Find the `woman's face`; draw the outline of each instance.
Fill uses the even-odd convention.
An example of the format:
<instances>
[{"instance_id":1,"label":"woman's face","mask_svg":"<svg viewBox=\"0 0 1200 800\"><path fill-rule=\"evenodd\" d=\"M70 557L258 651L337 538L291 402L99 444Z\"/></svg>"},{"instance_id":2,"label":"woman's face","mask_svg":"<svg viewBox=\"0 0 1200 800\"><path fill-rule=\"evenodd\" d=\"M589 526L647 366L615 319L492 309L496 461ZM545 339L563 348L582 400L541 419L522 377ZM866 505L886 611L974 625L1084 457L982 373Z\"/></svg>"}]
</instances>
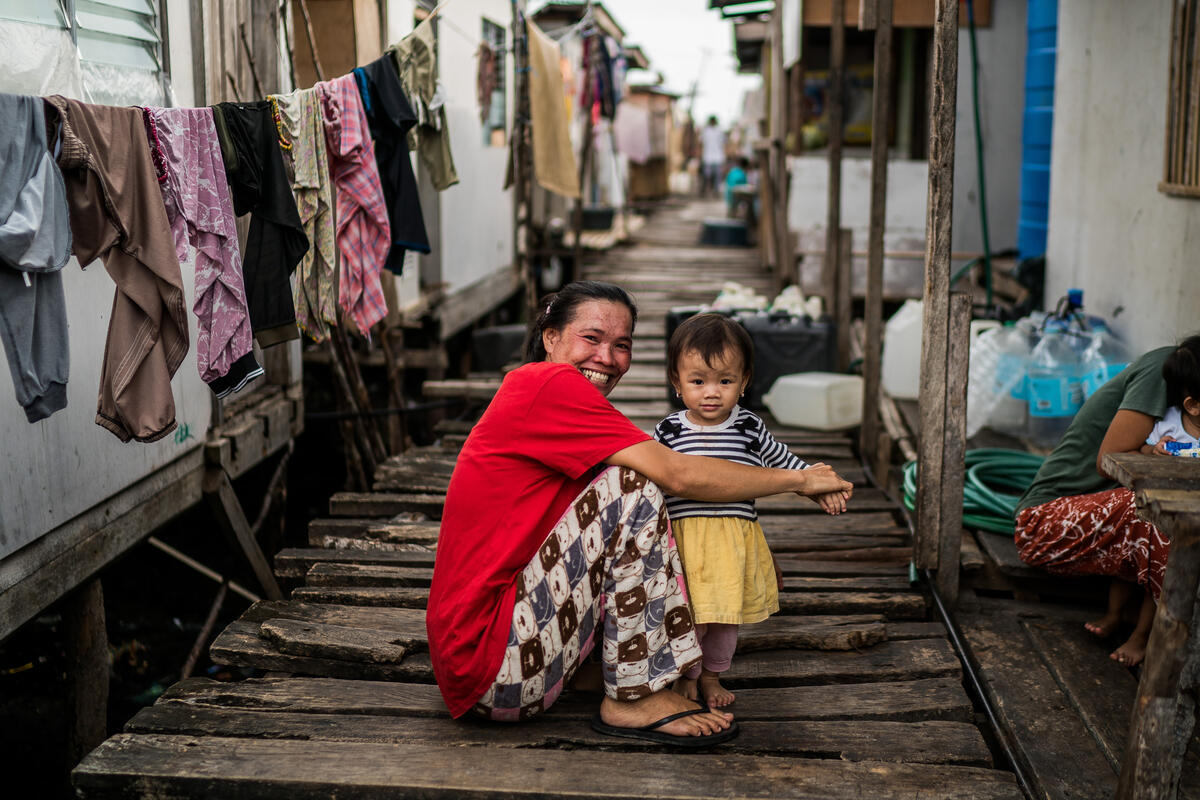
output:
<instances>
[{"instance_id":1,"label":"woman's face","mask_svg":"<svg viewBox=\"0 0 1200 800\"><path fill-rule=\"evenodd\" d=\"M629 368L632 354L632 317L628 308L622 303L603 300L592 300L576 305L573 319L561 330L547 329L542 332L548 362L572 364L606 397Z\"/></svg>"}]
</instances>

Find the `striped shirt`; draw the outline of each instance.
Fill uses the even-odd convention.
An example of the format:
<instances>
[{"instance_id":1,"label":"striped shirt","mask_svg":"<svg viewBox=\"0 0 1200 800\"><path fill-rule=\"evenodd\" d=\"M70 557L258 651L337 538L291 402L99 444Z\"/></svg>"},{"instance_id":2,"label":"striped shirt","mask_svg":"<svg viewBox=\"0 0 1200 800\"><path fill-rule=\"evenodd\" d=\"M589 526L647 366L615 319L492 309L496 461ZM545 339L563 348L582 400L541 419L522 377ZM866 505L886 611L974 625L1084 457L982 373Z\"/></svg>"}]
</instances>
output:
<instances>
[{"instance_id":1,"label":"striped shirt","mask_svg":"<svg viewBox=\"0 0 1200 800\"><path fill-rule=\"evenodd\" d=\"M752 466L787 469L805 469L809 465L789 451L787 447L772 437L761 418L740 406L736 406L724 422L710 426L699 426L688 420L685 411L676 412L658 423L654 431L655 440L678 452L719 458ZM737 517L753 520L757 518L753 500L721 503L697 501L669 496L665 500L672 520L690 517Z\"/></svg>"}]
</instances>

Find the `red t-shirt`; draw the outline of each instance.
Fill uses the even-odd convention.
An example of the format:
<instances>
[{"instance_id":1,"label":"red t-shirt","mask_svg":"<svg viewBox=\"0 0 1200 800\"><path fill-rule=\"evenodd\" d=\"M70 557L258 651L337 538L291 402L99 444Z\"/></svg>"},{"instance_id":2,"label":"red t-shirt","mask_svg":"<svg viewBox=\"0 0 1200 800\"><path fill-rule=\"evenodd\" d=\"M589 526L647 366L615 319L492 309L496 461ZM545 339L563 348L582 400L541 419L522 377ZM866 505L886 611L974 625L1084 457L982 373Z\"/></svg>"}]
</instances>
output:
<instances>
[{"instance_id":1,"label":"red t-shirt","mask_svg":"<svg viewBox=\"0 0 1200 800\"><path fill-rule=\"evenodd\" d=\"M511 624L516 580L572 501L593 478L593 468L618 451L651 438L613 408L607 399L572 365L542 362L529 364L511 372L464 444L447 492L427 613L427 630L434 674L452 716L465 714L490 686L500 668Z\"/></svg>"}]
</instances>

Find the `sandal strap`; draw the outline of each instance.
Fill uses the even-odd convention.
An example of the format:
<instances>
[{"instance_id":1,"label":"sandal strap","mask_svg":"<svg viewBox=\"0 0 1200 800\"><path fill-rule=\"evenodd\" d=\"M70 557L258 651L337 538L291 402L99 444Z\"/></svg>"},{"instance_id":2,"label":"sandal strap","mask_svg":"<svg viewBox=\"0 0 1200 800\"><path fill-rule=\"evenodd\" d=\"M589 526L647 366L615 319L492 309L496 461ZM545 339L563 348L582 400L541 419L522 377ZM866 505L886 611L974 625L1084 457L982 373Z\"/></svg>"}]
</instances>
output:
<instances>
[{"instance_id":1,"label":"sandal strap","mask_svg":"<svg viewBox=\"0 0 1200 800\"><path fill-rule=\"evenodd\" d=\"M686 717L710 712L710 710L707 706L702 706L697 708L684 711L663 718L649 725L643 727L638 730L651 731L666 725L674 721Z\"/></svg>"}]
</instances>

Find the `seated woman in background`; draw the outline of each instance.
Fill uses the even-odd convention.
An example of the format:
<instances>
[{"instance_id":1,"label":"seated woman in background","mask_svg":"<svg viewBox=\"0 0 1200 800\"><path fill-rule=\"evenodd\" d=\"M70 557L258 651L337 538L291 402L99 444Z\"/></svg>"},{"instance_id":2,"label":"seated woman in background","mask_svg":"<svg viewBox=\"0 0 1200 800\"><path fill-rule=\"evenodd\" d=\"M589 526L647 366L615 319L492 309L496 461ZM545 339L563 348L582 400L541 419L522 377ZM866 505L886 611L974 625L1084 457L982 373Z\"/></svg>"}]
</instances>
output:
<instances>
[{"instance_id":1,"label":"seated woman in background","mask_svg":"<svg viewBox=\"0 0 1200 800\"><path fill-rule=\"evenodd\" d=\"M1058 574L1111 576L1114 580L1106 615L1084 627L1104 639L1114 633L1137 585L1146 592L1133 635L1110 655L1125 666L1137 665L1144 658L1155 602L1160 594L1170 543L1158 529L1137 517L1133 491L1122 487L1102 471L1101 462L1106 453L1143 452L1158 420L1164 419L1170 405L1186 406L1188 397L1200 413L1200 334L1184 340L1178 347L1161 347L1144 354L1089 397L1017 505L1015 541L1022 561Z\"/></svg>"}]
</instances>

